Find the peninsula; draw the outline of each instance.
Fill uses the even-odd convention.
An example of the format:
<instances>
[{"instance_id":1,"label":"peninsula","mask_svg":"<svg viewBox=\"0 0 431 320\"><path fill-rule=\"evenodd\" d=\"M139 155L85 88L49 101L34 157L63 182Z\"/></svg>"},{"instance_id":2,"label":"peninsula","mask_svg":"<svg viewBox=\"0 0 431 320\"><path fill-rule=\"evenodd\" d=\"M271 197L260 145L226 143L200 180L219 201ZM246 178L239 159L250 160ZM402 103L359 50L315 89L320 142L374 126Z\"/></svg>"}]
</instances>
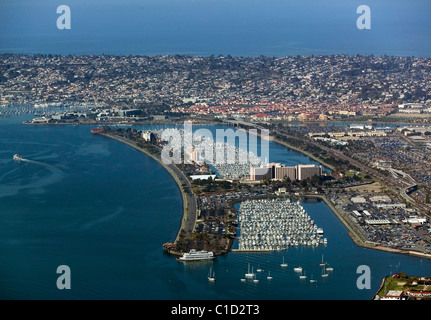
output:
<instances>
[{"instance_id":1,"label":"peninsula","mask_svg":"<svg viewBox=\"0 0 431 320\"><path fill-rule=\"evenodd\" d=\"M354 202L361 198L357 193L353 193L349 190L365 190L365 197L369 197L367 189L379 182L368 177L352 179L348 176L335 179L339 171L348 172L350 163L343 161L331 164L332 173L324 176L320 179L310 179L306 181L266 181L251 184L241 180L224 179L192 180L193 174L202 174L203 170L209 173L210 168L193 164L167 165L161 161L160 154L163 143L155 140L151 142L143 138L143 132L135 129L127 128L113 129L106 126L103 130L99 130L98 134L115 139L145 153L156 161L169 172L176 182L182 194L183 204L183 215L181 224L176 238L173 242L164 244L164 249L171 254L180 255L192 249L213 251L217 255L225 254L231 251L238 225L235 203L250 199L285 197L301 199L306 198L315 198L323 200L346 226L353 241L359 246L396 253L413 255L431 259L426 242L422 249L415 250L409 245L407 239L403 239L406 248L389 246L370 238L372 224L364 222L358 216L352 217L351 211L359 213ZM405 223L402 227L405 232L417 232L409 223ZM373 190L373 195L377 191L380 201L386 192L382 189L381 191ZM216 206L208 209L207 204L215 202ZM387 220L379 224L391 225ZM363 208L362 212L369 212ZM355 201L350 200L356 197Z\"/></svg>"}]
</instances>

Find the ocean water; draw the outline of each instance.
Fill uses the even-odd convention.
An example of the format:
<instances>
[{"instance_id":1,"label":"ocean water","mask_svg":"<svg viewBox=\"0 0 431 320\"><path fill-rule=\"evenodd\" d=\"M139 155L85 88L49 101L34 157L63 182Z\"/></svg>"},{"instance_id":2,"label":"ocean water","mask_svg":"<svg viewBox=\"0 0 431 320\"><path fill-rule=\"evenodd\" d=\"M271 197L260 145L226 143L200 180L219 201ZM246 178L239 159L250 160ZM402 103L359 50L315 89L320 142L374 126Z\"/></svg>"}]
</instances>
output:
<instances>
[{"instance_id":1,"label":"ocean water","mask_svg":"<svg viewBox=\"0 0 431 320\"><path fill-rule=\"evenodd\" d=\"M345 54L414 56L431 57L431 3L427 0L370 0L365 2L356 0L288 0L227 0L207 1L185 0L131 0L91 1L77 0L70 2L23 0L5 0L0 2L0 52L14 53L73 54L161 55L168 54L212 55L255 56L263 55L272 56ZM60 4L69 5L71 13L71 30L58 30L56 22L60 15L56 11ZM356 23L358 17L357 8L364 4L369 6L371 11L371 30L358 30Z\"/></svg>"},{"instance_id":2,"label":"ocean water","mask_svg":"<svg viewBox=\"0 0 431 320\"><path fill-rule=\"evenodd\" d=\"M287 251L264 253L230 253L211 262L185 264L162 252L162 243L173 241L179 226L182 213L181 195L173 179L153 160L133 149L116 141L90 134L90 126L26 126L21 124L22 117L1 119L0 134L0 299L97 299L194 300L220 299L229 300L259 299L263 300L370 299L378 288L383 277L395 272L403 271L411 275L429 275L431 261L424 259L359 248L348 237L346 228L323 202L312 200L303 201L303 206L319 227L323 228L328 241L327 246L291 248ZM68 265L71 271L71 290L58 290L56 283L59 276L56 272L59 265ZM371 271L371 289L358 289L356 282L359 276L356 272L359 265L368 265ZM258 275L259 283L241 282L249 265L265 269ZM322 254L334 270L327 279L320 278L320 262ZM300 280L292 268L301 265L308 276L318 279L315 285ZM289 164L298 160L306 162L308 157L286 151L285 158ZM210 284L206 278L210 268L216 271L217 281ZM15 152L30 160L18 163L11 159ZM274 149L282 157L280 146L271 144L270 153ZM289 266L285 268L279 267L283 257ZM274 278L270 281L265 278L269 270Z\"/></svg>"}]
</instances>

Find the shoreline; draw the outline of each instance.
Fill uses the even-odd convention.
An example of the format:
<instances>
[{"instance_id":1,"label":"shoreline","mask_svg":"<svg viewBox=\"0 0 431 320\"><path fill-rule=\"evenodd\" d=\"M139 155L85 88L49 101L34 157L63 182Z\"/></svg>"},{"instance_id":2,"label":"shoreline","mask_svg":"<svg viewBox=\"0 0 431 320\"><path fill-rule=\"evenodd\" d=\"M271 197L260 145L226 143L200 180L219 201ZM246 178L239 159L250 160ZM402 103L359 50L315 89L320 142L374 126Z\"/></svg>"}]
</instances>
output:
<instances>
[{"instance_id":1,"label":"shoreline","mask_svg":"<svg viewBox=\"0 0 431 320\"><path fill-rule=\"evenodd\" d=\"M182 202L183 212L180 225L174 240L175 243L178 239L182 230L184 230L185 226L187 225L188 217L189 202L187 196L184 192L182 188L182 184L179 177L177 175L171 168L155 156L146 150L139 147L135 144L131 140L114 135L105 132L97 133L97 134L120 142L125 144L145 154L158 163L163 168L169 173L176 183L181 194ZM173 251L172 254L176 254ZM194 225L195 220L192 224Z\"/></svg>"}]
</instances>

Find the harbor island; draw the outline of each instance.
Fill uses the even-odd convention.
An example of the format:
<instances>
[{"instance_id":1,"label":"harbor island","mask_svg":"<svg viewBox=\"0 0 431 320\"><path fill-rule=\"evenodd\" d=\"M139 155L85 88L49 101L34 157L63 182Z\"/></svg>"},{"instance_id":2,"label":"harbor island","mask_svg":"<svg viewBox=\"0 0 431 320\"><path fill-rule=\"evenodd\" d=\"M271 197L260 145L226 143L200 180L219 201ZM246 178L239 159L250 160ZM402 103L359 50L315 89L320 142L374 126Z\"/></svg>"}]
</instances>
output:
<instances>
[{"instance_id":1,"label":"harbor island","mask_svg":"<svg viewBox=\"0 0 431 320\"><path fill-rule=\"evenodd\" d=\"M272 176L253 177L235 166L230 166L235 173L242 172L239 176L226 178L215 175L216 168L202 162L190 160L193 155L184 158L180 164L164 164L160 157L162 149L166 142L160 139L160 132L143 131L132 128L118 128L106 126L93 131L93 133L117 140L143 152L156 161L168 171L176 182L181 192L183 201L183 215L177 235L173 241L164 243L163 248L167 253L180 256L193 250L213 252L215 256L244 250L244 247L233 248L235 241L242 238L237 236L241 232L240 204L251 200L282 199L295 202L302 199L318 199L324 201L347 228L349 235L356 245L373 249L430 258L428 223L426 216L419 216L413 208L403 203L371 175L350 175L351 172L359 172L357 167L346 161L336 161L328 155L321 162L326 163L330 160L331 171L318 171L303 179L284 177L280 180ZM276 247L269 249L255 245L246 249L251 252L262 252L281 249ZM306 241L292 242L292 245L318 245L322 239L312 243L307 237ZM283 165L273 164L272 171L283 168ZM262 238L262 231L254 234L256 244L257 237ZM281 140L279 135L271 138L275 142ZM395 212L398 220L391 219ZM402 232L403 237L397 237Z\"/></svg>"}]
</instances>

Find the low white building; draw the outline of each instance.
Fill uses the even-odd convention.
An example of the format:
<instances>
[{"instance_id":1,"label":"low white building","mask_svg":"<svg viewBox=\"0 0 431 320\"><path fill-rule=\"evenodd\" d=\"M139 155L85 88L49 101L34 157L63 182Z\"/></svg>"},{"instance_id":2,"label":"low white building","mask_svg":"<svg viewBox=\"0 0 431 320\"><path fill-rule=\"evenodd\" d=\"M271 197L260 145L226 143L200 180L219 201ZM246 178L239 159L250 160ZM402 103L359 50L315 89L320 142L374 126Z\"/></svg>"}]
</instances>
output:
<instances>
[{"instance_id":1,"label":"low white building","mask_svg":"<svg viewBox=\"0 0 431 320\"><path fill-rule=\"evenodd\" d=\"M351 200L353 203L366 203L366 199L363 197L359 197L359 196L357 197L352 197Z\"/></svg>"},{"instance_id":2,"label":"low white building","mask_svg":"<svg viewBox=\"0 0 431 320\"><path fill-rule=\"evenodd\" d=\"M380 300L401 300L401 299L403 295L403 291L397 290L389 290L385 295L380 298Z\"/></svg>"},{"instance_id":3,"label":"low white building","mask_svg":"<svg viewBox=\"0 0 431 320\"><path fill-rule=\"evenodd\" d=\"M216 175L192 175L189 177L193 180L207 180L211 178L213 179L211 180L215 180L216 179Z\"/></svg>"}]
</instances>

